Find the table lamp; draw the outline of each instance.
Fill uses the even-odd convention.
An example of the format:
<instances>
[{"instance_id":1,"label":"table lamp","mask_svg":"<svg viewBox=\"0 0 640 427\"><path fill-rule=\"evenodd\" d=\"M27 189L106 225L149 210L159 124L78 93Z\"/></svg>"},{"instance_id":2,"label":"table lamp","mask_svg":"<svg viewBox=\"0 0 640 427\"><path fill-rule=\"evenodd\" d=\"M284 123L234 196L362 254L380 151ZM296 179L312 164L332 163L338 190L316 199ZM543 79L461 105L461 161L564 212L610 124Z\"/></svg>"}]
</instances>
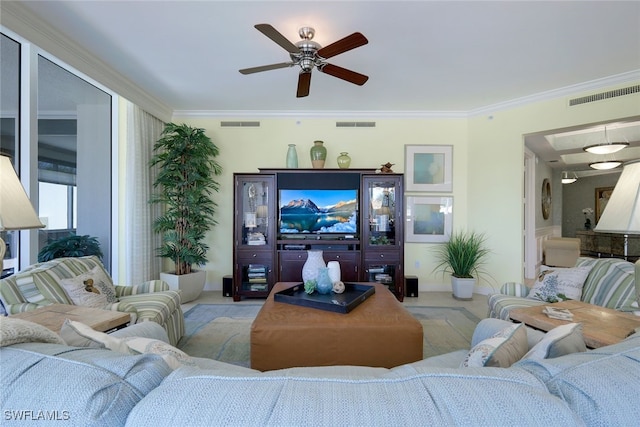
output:
<instances>
[{"instance_id":1,"label":"table lamp","mask_svg":"<svg viewBox=\"0 0 640 427\"><path fill-rule=\"evenodd\" d=\"M628 234L640 234L640 158L624 164L622 173L604 210L594 230L597 232L617 233L624 234L624 259L628 261Z\"/></svg>"},{"instance_id":2,"label":"table lamp","mask_svg":"<svg viewBox=\"0 0 640 427\"><path fill-rule=\"evenodd\" d=\"M0 154L0 231L40 228L45 227L40 221L17 175L9 158ZM3 260L6 249L6 244L0 237L0 272L3 272Z\"/></svg>"}]
</instances>

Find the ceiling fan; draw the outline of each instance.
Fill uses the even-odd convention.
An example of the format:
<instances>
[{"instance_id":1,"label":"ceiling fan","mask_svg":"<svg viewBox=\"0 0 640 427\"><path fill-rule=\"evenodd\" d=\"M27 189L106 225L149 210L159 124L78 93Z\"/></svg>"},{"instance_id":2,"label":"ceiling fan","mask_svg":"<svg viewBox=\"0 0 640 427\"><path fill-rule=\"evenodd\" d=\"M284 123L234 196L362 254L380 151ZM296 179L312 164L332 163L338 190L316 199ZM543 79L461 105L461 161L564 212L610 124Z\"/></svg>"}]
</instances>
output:
<instances>
[{"instance_id":1,"label":"ceiling fan","mask_svg":"<svg viewBox=\"0 0 640 427\"><path fill-rule=\"evenodd\" d=\"M258 24L254 27L290 53L291 61L238 70L243 75L282 68L291 67L297 64L301 69L299 76L296 97L304 97L309 95L311 77L311 73L314 67L319 71L333 76L354 84L362 85L368 80L368 76L334 65L327 63L326 59L369 43L367 39L362 33L356 32L324 47L312 40L316 31L310 27L304 27L299 30L301 40L294 44L287 39L272 26L268 24Z\"/></svg>"}]
</instances>

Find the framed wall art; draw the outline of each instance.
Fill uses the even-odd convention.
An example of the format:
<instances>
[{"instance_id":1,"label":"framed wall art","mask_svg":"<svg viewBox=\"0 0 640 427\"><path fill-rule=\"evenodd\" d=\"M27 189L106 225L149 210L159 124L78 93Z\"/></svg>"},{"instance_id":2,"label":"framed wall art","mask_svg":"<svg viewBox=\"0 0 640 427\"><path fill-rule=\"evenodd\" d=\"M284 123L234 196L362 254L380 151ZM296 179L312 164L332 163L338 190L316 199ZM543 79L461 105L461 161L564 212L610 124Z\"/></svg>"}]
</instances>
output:
<instances>
[{"instance_id":1,"label":"framed wall art","mask_svg":"<svg viewBox=\"0 0 640 427\"><path fill-rule=\"evenodd\" d=\"M603 187L595 188L595 220L596 224L597 224L605 208L607 203L609 200L614 189L612 185L611 187Z\"/></svg>"},{"instance_id":2,"label":"framed wall art","mask_svg":"<svg viewBox=\"0 0 640 427\"><path fill-rule=\"evenodd\" d=\"M406 191L433 192L452 192L452 154L453 146L449 145L405 145L405 187Z\"/></svg>"},{"instance_id":3,"label":"framed wall art","mask_svg":"<svg viewBox=\"0 0 640 427\"><path fill-rule=\"evenodd\" d=\"M452 231L452 211L453 197L422 197L406 196L405 237L406 242L427 243L432 243L447 242Z\"/></svg>"}]
</instances>

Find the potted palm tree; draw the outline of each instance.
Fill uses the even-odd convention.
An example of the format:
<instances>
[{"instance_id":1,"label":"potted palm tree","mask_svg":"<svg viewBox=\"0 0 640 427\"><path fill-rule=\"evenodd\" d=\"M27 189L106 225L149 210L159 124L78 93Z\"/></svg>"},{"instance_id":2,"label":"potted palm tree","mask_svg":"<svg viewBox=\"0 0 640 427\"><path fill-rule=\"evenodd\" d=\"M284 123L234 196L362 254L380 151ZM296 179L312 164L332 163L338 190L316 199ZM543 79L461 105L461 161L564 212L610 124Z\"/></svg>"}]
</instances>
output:
<instances>
[{"instance_id":1,"label":"potted palm tree","mask_svg":"<svg viewBox=\"0 0 640 427\"><path fill-rule=\"evenodd\" d=\"M436 258L438 263L433 271L439 270L443 273L451 273L451 280L454 299L467 300L472 299L474 287L477 279L484 272L483 267L490 252L485 243L486 239L485 235L477 232L461 231L452 233L448 242L438 245L435 249Z\"/></svg>"},{"instance_id":2,"label":"potted palm tree","mask_svg":"<svg viewBox=\"0 0 640 427\"><path fill-rule=\"evenodd\" d=\"M204 132L204 129L170 123L166 124L161 137L154 146L154 153L149 166L158 166L159 170L158 175L153 185L157 192L152 195L150 203L161 203L165 210L163 214L154 220L154 231L162 234L163 242L157 252L160 257L171 259L175 265L175 271L161 274L161 279L165 280L172 289L182 289L182 302L191 301L199 296L204 286L206 275L204 270L197 271L192 267L206 264L208 247L204 240L207 231L217 223L214 216L217 205L212 198L213 192L218 192L220 186L214 177L222 173L222 169L215 159L219 152L218 148Z\"/></svg>"},{"instance_id":3,"label":"potted palm tree","mask_svg":"<svg viewBox=\"0 0 640 427\"><path fill-rule=\"evenodd\" d=\"M79 236L71 232L69 235L55 240L51 240L42 248L38 254L38 262L45 262L53 259L65 257L80 257L94 255L101 259L103 256L100 243L97 237L86 235Z\"/></svg>"}]
</instances>

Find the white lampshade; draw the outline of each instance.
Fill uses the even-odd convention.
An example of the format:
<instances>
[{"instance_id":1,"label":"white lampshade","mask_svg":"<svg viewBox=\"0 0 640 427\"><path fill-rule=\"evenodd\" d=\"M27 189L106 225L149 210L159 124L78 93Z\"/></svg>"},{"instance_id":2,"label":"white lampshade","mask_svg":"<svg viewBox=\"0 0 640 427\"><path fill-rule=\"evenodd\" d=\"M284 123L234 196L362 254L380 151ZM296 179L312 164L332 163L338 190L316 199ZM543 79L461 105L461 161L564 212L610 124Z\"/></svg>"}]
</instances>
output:
<instances>
[{"instance_id":1,"label":"white lampshade","mask_svg":"<svg viewBox=\"0 0 640 427\"><path fill-rule=\"evenodd\" d=\"M10 160L8 157L0 155L0 231L7 230L15 230L37 228L45 227L40 221L28 197L17 176ZM0 237L0 274L3 270L3 260L5 252L5 243Z\"/></svg>"},{"instance_id":2,"label":"white lampshade","mask_svg":"<svg viewBox=\"0 0 640 427\"><path fill-rule=\"evenodd\" d=\"M577 176L575 172L572 173L572 175L569 175L569 173L565 171L561 173L563 174L562 175L561 180L562 184L569 184L573 183L577 181Z\"/></svg>"},{"instance_id":3,"label":"white lampshade","mask_svg":"<svg viewBox=\"0 0 640 427\"><path fill-rule=\"evenodd\" d=\"M37 228L45 227L40 221L28 197L17 176L9 158L5 156L0 156L0 231L5 230L15 230Z\"/></svg>"},{"instance_id":4,"label":"white lampshade","mask_svg":"<svg viewBox=\"0 0 640 427\"><path fill-rule=\"evenodd\" d=\"M609 161L599 161L590 163L589 166L594 169L599 170L606 170L613 169L621 165L622 163L621 161L613 160Z\"/></svg>"},{"instance_id":5,"label":"white lampshade","mask_svg":"<svg viewBox=\"0 0 640 427\"><path fill-rule=\"evenodd\" d=\"M640 159L625 163L622 173L604 210L594 230L594 231L614 233L633 234L640 234Z\"/></svg>"}]
</instances>

